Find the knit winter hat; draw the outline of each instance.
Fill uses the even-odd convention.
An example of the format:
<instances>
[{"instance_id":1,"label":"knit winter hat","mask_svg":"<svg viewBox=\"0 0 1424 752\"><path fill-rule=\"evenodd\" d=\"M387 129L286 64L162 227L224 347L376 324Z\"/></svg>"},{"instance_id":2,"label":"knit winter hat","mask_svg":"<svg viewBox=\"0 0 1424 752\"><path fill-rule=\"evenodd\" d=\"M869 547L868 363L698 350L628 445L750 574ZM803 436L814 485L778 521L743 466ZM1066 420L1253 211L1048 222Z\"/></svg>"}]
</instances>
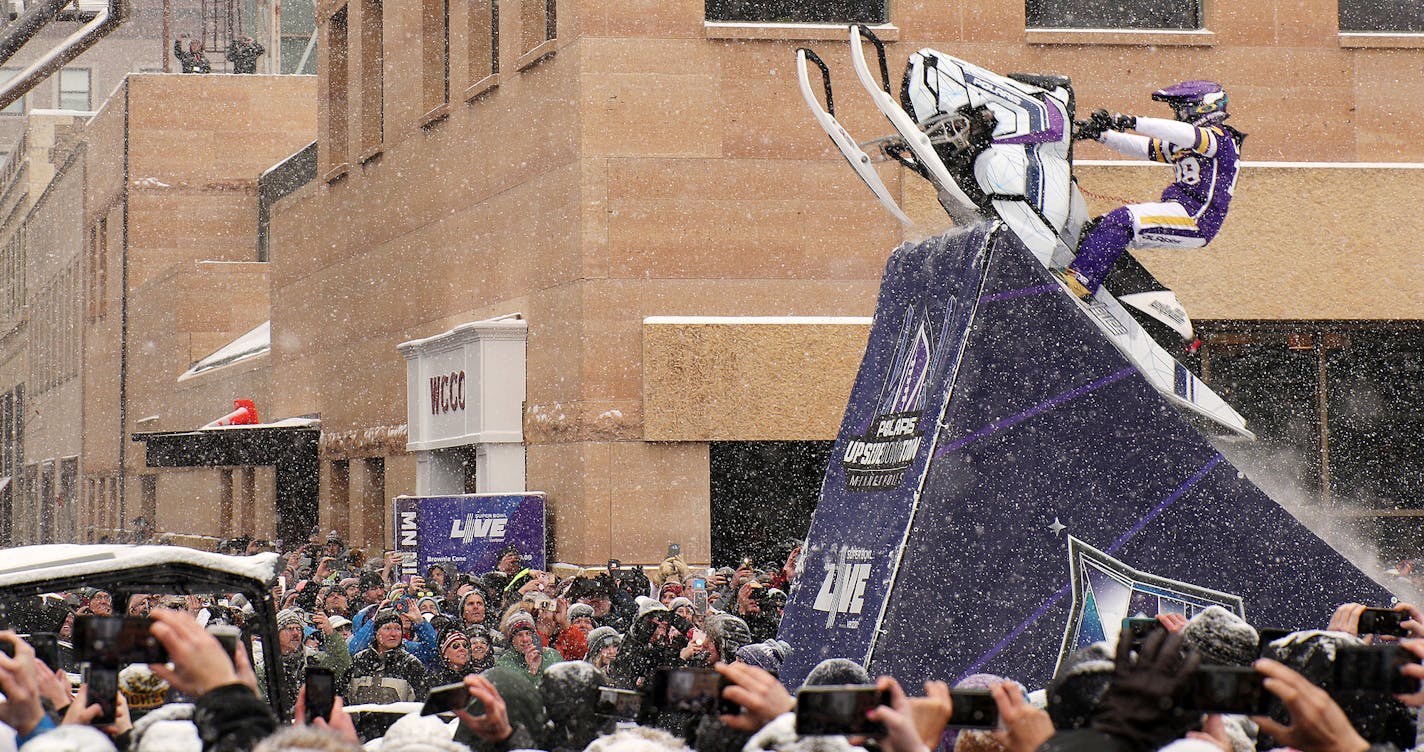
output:
<instances>
[{"instance_id":1,"label":"knit winter hat","mask_svg":"<svg viewBox=\"0 0 1424 752\"><path fill-rule=\"evenodd\" d=\"M694 606L693 602L687 598L682 596L678 596L670 601L667 606L670 611L676 612L679 608L684 607L693 608Z\"/></svg>"},{"instance_id":2,"label":"knit winter hat","mask_svg":"<svg viewBox=\"0 0 1424 752\"><path fill-rule=\"evenodd\" d=\"M379 747L380 752L468 752L468 747L454 741L452 729L436 716L422 716L417 713L411 713L400 718L387 730Z\"/></svg>"},{"instance_id":3,"label":"knit winter hat","mask_svg":"<svg viewBox=\"0 0 1424 752\"><path fill-rule=\"evenodd\" d=\"M1184 641L1199 652L1202 663L1207 665L1248 666L1256 659L1259 636L1255 629L1238 616L1219 606L1211 606L1197 614L1188 622L1183 631Z\"/></svg>"},{"instance_id":4,"label":"knit winter hat","mask_svg":"<svg viewBox=\"0 0 1424 752\"><path fill-rule=\"evenodd\" d=\"M373 629L378 630L385 624L393 622L400 623L400 614L393 608L383 608L376 611L372 619Z\"/></svg>"},{"instance_id":5,"label":"knit winter hat","mask_svg":"<svg viewBox=\"0 0 1424 752\"><path fill-rule=\"evenodd\" d=\"M574 603L568 607L567 616L570 621L581 617L590 618L594 618L594 611L593 607L587 604L579 603Z\"/></svg>"},{"instance_id":6,"label":"knit winter hat","mask_svg":"<svg viewBox=\"0 0 1424 752\"><path fill-rule=\"evenodd\" d=\"M140 711L156 708L164 704L169 687L169 683L155 675L146 665L132 664L120 671L118 678L119 688L132 711Z\"/></svg>"},{"instance_id":7,"label":"knit winter hat","mask_svg":"<svg viewBox=\"0 0 1424 752\"><path fill-rule=\"evenodd\" d=\"M590 661L605 647L611 644L621 644L623 637L616 629L606 626L600 626L590 631L587 637L587 651L583 660Z\"/></svg>"},{"instance_id":8,"label":"knit winter hat","mask_svg":"<svg viewBox=\"0 0 1424 752\"><path fill-rule=\"evenodd\" d=\"M746 645L738 649L735 654L736 660L766 670L774 676L779 675L779 670L785 658L791 651L790 645L784 641L774 639L770 639L763 642Z\"/></svg>"},{"instance_id":9,"label":"knit winter hat","mask_svg":"<svg viewBox=\"0 0 1424 752\"><path fill-rule=\"evenodd\" d=\"M725 660L732 659L740 648L751 643L752 639L749 627L745 621L739 617L728 614L711 614L704 620L703 629L716 644L719 654Z\"/></svg>"},{"instance_id":10,"label":"knit winter hat","mask_svg":"<svg viewBox=\"0 0 1424 752\"><path fill-rule=\"evenodd\" d=\"M276 619L278 631L282 630L290 626L306 626L301 613L293 609L283 609L278 612Z\"/></svg>"},{"instance_id":11,"label":"knit winter hat","mask_svg":"<svg viewBox=\"0 0 1424 752\"><path fill-rule=\"evenodd\" d=\"M509 616L504 625L504 634L507 639L512 639L519 631L536 629L535 620L528 612L522 611L516 611Z\"/></svg>"},{"instance_id":12,"label":"knit winter hat","mask_svg":"<svg viewBox=\"0 0 1424 752\"><path fill-rule=\"evenodd\" d=\"M610 684L606 674L586 661L566 661L549 665L538 688L548 717L556 726L562 726L576 719L591 720L598 705L600 687Z\"/></svg>"},{"instance_id":13,"label":"knit winter hat","mask_svg":"<svg viewBox=\"0 0 1424 752\"><path fill-rule=\"evenodd\" d=\"M469 638L462 632L458 630L451 630L446 633L441 642L439 652L443 655L448 648L456 642L465 642L468 647Z\"/></svg>"},{"instance_id":14,"label":"knit winter hat","mask_svg":"<svg viewBox=\"0 0 1424 752\"><path fill-rule=\"evenodd\" d=\"M200 752L203 746L196 727L192 721L195 709L193 703L170 703L147 713L133 723L130 749L134 752Z\"/></svg>"},{"instance_id":15,"label":"knit winter hat","mask_svg":"<svg viewBox=\"0 0 1424 752\"><path fill-rule=\"evenodd\" d=\"M820 662L809 672L802 686L857 685L863 685L872 683L867 671L859 664L846 658L829 658Z\"/></svg>"},{"instance_id":16,"label":"knit winter hat","mask_svg":"<svg viewBox=\"0 0 1424 752\"><path fill-rule=\"evenodd\" d=\"M1108 686L1115 666L1115 655L1106 642L1097 642L1069 654L1063 661L1047 688L1047 711L1056 728L1064 731L1088 727Z\"/></svg>"},{"instance_id":17,"label":"knit winter hat","mask_svg":"<svg viewBox=\"0 0 1424 752\"><path fill-rule=\"evenodd\" d=\"M637 605L637 611L636 618L639 620L650 614L657 612L668 612L667 607L657 600L645 595L641 595L634 598Z\"/></svg>"}]
</instances>

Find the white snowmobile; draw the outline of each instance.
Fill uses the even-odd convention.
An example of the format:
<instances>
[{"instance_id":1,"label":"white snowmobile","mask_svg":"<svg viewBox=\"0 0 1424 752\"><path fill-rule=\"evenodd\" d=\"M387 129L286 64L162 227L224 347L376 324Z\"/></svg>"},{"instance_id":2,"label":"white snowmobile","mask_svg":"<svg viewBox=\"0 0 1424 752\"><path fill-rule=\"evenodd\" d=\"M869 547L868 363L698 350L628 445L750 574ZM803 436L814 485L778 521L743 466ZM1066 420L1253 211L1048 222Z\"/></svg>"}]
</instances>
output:
<instances>
[{"instance_id":1,"label":"white snowmobile","mask_svg":"<svg viewBox=\"0 0 1424 752\"><path fill-rule=\"evenodd\" d=\"M862 86L896 130L895 134L858 143L836 120L828 67L813 50L797 49L800 90L820 125L883 206L905 225L913 224L874 169L877 162L896 161L932 183L940 203L957 225L995 219L1002 221L1047 269L1066 267L1072 260L1089 211L1072 176L1074 94L1066 76L1018 74L1000 75L927 47L910 55L897 102L892 94L884 44L865 26L849 27L852 62ZM1168 352L1152 333L1180 352L1193 352L1198 344L1188 315L1173 294L1127 253L1092 299L1086 303L1058 284L1160 393L1180 407L1238 436L1253 438L1242 417ZM826 104L819 103L810 81L809 62L820 68ZM863 50L867 38L877 51L880 80L877 84Z\"/></svg>"}]
</instances>

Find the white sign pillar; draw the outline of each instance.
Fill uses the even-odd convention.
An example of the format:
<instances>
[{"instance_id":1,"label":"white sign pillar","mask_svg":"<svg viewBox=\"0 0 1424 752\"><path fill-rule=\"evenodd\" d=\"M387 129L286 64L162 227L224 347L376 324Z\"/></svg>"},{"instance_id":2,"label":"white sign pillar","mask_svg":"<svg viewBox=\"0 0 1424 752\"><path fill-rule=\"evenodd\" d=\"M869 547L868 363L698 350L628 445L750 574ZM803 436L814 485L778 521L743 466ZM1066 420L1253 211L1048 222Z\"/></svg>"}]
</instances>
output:
<instances>
[{"instance_id":1,"label":"white sign pillar","mask_svg":"<svg viewBox=\"0 0 1424 752\"><path fill-rule=\"evenodd\" d=\"M525 395L525 345L528 323L516 315L469 323L429 338L402 343L396 347L407 360L407 398L408 450L417 453L417 495L424 496L466 493L466 464L473 460L477 493L518 492L526 491L522 426Z\"/></svg>"}]
</instances>

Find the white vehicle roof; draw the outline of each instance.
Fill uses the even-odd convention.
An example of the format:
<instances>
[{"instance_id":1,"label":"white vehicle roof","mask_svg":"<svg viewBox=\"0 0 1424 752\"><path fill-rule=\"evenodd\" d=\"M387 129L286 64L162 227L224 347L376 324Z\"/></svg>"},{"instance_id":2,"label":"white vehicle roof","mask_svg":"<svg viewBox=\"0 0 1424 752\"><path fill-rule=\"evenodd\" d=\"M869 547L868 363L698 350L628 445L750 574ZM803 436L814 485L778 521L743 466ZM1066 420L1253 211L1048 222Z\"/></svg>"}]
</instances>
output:
<instances>
[{"instance_id":1,"label":"white vehicle roof","mask_svg":"<svg viewBox=\"0 0 1424 752\"><path fill-rule=\"evenodd\" d=\"M91 575L97 580L121 571L173 564L182 564L254 580L263 587L274 579L280 556L272 551L249 556L231 556L178 546L99 544L48 544L6 549L0 557L0 589L40 581Z\"/></svg>"}]
</instances>

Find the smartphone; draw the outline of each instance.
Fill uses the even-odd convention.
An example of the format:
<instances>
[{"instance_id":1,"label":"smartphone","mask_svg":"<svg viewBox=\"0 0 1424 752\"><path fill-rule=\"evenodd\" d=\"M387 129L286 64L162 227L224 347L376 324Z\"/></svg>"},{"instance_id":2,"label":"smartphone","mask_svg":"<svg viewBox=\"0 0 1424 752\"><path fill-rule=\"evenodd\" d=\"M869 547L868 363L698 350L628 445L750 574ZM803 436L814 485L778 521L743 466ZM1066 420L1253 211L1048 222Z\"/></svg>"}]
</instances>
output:
<instances>
[{"instance_id":1,"label":"smartphone","mask_svg":"<svg viewBox=\"0 0 1424 752\"><path fill-rule=\"evenodd\" d=\"M1401 646L1393 644L1384 645L1349 646L1337 648L1334 663L1336 688L1393 694L1412 694L1421 691L1421 680L1403 675L1402 670L1406 665L1415 662L1414 656Z\"/></svg>"},{"instance_id":2,"label":"smartphone","mask_svg":"<svg viewBox=\"0 0 1424 752\"><path fill-rule=\"evenodd\" d=\"M638 691L602 686L599 689L599 698L594 712L600 716L623 721L636 721L641 712L642 696Z\"/></svg>"},{"instance_id":3,"label":"smartphone","mask_svg":"<svg viewBox=\"0 0 1424 752\"><path fill-rule=\"evenodd\" d=\"M854 735L883 736L886 731L882 723L868 719L867 713L876 706L887 705L891 702L888 692L883 692L874 685L831 685L823 686L801 687L796 696L795 730L799 736L834 735Z\"/></svg>"},{"instance_id":4,"label":"smartphone","mask_svg":"<svg viewBox=\"0 0 1424 752\"><path fill-rule=\"evenodd\" d=\"M35 633L22 636L33 648L38 659L42 661L52 671L62 668L62 662L59 636L55 633Z\"/></svg>"},{"instance_id":5,"label":"smartphone","mask_svg":"<svg viewBox=\"0 0 1424 752\"><path fill-rule=\"evenodd\" d=\"M207 631L214 636L223 647L231 660L235 661L236 652L239 648L239 642L242 630L238 627L229 625L216 624L205 627Z\"/></svg>"},{"instance_id":6,"label":"smartphone","mask_svg":"<svg viewBox=\"0 0 1424 752\"><path fill-rule=\"evenodd\" d=\"M1151 634L1162 627L1161 623L1154 617L1140 617L1123 619L1119 639L1128 639L1134 651L1138 650Z\"/></svg>"},{"instance_id":7,"label":"smartphone","mask_svg":"<svg viewBox=\"0 0 1424 752\"><path fill-rule=\"evenodd\" d=\"M1267 705L1273 696L1264 686L1264 676L1250 667L1228 666L1201 666L1189 676L1186 704L1189 708L1206 713L1221 713L1243 715L1266 715L1269 711Z\"/></svg>"},{"instance_id":8,"label":"smartphone","mask_svg":"<svg viewBox=\"0 0 1424 752\"><path fill-rule=\"evenodd\" d=\"M1411 616L1406 612L1383 608L1367 608L1359 615L1357 633L1361 635L1373 634L1378 635L1405 637L1409 635L1409 631L1402 626L1402 622L1408 620Z\"/></svg>"},{"instance_id":9,"label":"smartphone","mask_svg":"<svg viewBox=\"0 0 1424 752\"><path fill-rule=\"evenodd\" d=\"M316 666L308 666L305 670L305 700L306 722L310 725L317 717L330 722L335 700L335 674L329 669Z\"/></svg>"},{"instance_id":10,"label":"smartphone","mask_svg":"<svg viewBox=\"0 0 1424 752\"><path fill-rule=\"evenodd\" d=\"M465 709L470 705L470 696L467 688L462 681L431 688L420 714L425 716ZM483 715L483 706L478 707L469 711L475 715Z\"/></svg>"},{"instance_id":11,"label":"smartphone","mask_svg":"<svg viewBox=\"0 0 1424 752\"><path fill-rule=\"evenodd\" d=\"M710 668L689 668L673 669L661 668L654 673L649 700L651 705L660 710L704 715L735 714L740 713L740 707L722 697L722 691L727 682L721 674Z\"/></svg>"},{"instance_id":12,"label":"smartphone","mask_svg":"<svg viewBox=\"0 0 1424 752\"><path fill-rule=\"evenodd\" d=\"M118 672L117 668L95 666L91 664L85 666L82 673L83 681L87 686L87 703L100 705L100 714L90 722L95 725L108 725L115 722L116 707L118 692Z\"/></svg>"},{"instance_id":13,"label":"smartphone","mask_svg":"<svg viewBox=\"0 0 1424 752\"><path fill-rule=\"evenodd\" d=\"M1283 629L1279 628L1260 628L1258 631L1258 649L1257 654L1261 657L1272 657L1268 652L1270 644L1275 641L1292 633L1294 630Z\"/></svg>"},{"instance_id":14,"label":"smartphone","mask_svg":"<svg viewBox=\"0 0 1424 752\"><path fill-rule=\"evenodd\" d=\"M152 621L149 617L109 616L82 616L75 619L73 630L77 660L112 668L130 664L168 663L168 655L164 647L150 631Z\"/></svg>"},{"instance_id":15,"label":"smartphone","mask_svg":"<svg viewBox=\"0 0 1424 752\"><path fill-rule=\"evenodd\" d=\"M948 727L983 729L997 728L999 724L999 714L997 704L989 691L982 689L951 689L952 714L948 723Z\"/></svg>"},{"instance_id":16,"label":"smartphone","mask_svg":"<svg viewBox=\"0 0 1424 752\"><path fill-rule=\"evenodd\" d=\"M681 555L681 547L680 543L672 543L668 545L667 554L667 558L680 557Z\"/></svg>"}]
</instances>

